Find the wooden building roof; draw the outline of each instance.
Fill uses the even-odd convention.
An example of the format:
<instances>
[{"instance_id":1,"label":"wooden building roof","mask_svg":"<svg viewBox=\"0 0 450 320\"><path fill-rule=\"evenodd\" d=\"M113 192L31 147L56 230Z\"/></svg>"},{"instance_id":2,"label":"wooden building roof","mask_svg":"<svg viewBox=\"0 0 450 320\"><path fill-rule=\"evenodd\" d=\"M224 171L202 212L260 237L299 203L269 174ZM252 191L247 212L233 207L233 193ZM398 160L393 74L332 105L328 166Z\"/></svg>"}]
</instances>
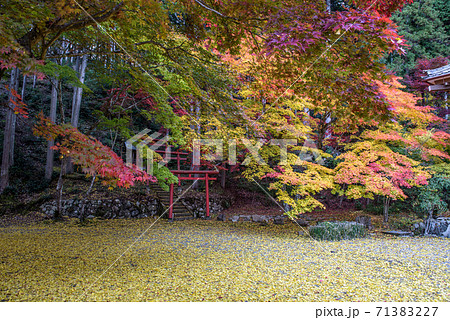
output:
<instances>
[{"instance_id":1,"label":"wooden building roof","mask_svg":"<svg viewBox=\"0 0 450 320\"><path fill-rule=\"evenodd\" d=\"M450 65L447 65L442 67L434 69L424 71L428 74L422 79L431 85L428 87L429 91L450 91Z\"/></svg>"}]
</instances>

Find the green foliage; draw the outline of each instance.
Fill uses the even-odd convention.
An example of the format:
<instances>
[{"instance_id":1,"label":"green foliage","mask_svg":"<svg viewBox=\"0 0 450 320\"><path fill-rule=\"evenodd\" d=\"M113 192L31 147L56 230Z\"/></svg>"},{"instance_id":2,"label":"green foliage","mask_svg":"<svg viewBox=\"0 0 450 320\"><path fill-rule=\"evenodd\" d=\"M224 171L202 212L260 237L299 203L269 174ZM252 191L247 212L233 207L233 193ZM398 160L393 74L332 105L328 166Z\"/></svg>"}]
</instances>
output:
<instances>
[{"instance_id":1,"label":"green foliage","mask_svg":"<svg viewBox=\"0 0 450 320\"><path fill-rule=\"evenodd\" d=\"M415 223L420 222L423 220L416 219L409 217L392 217L389 223L389 226L393 229L408 231L411 231L412 227Z\"/></svg>"},{"instance_id":2,"label":"green foliage","mask_svg":"<svg viewBox=\"0 0 450 320\"><path fill-rule=\"evenodd\" d=\"M435 215L439 215L444 213L449 210L450 200L450 176L441 174L436 174L430 179L428 184L420 189L413 207L415 211L425 216L431 212Z\"/></svg>"},{"instance_id":3,"label":"green foliage","mask_svg":"<svg viewBox=\"0 0 450 320\"><path fill-rule=\"evenodd\" d=\"M410 46L407 50L405 55L392 54L387 60L388 67L396 72L397 75L404 76L409 70L413 69L418 58L434 58L440 56L449 56L450 52L449 48L450 40L448 23L450 19L450 13L448 1L444 0L422 0L416 1L410 4L406 4L402 11L396 12L392 17L393 21L397 23L399 34L404 36Z\"/></svg>"},{"instance_id":4,"label":"green foliage","mask_svg":"<svg viewBox=\"0 0 450 320\"><path fill-rule=\"evenodd\" d=\"M366 237L367 231L364 225L353 222L323 222L309 228L309 232L312 237L317 240L326 240L335 241Z\"/></svg>"},{"instance_id":5,"label":"green foliage","mask_svg":"<svg viewBox=\"0 0 450 320\"><path fill-rule=\"evenodd\" d=\"M60 65L51 61L46 61L45 65L40 65L36 68L43 73L48 77L53 78L66 83L71 86L78 87L82 88L88 92L92 92L87 86L80 82L77 74L74 69L67 65Z\"/></svg>"},{"instance_id":6,"label":"green foliage","mask_svg":"<svg viewBox=\"0 0 450 320\"><path fill-rule=\"evenodd\" d=\"M178 183L178 178L172 174L168 168L164 166L159 166L158 164L154 163L153 168L153 176L157 179L158 183L161 187L163 190L168 191L169 189L169 185Z\"/></svg>"}]
</instances>

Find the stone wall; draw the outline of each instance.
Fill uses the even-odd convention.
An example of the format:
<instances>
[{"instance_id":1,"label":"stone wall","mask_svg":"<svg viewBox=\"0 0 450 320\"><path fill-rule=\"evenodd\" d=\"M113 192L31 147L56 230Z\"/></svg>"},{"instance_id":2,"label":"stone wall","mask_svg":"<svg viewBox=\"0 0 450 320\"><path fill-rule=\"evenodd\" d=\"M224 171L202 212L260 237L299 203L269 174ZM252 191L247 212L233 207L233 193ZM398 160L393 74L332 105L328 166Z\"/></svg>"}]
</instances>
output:
<instances>
[{"instance_id":1,"label":"stone wall","mask_svg":"<svg viewBox=\"0 0 450 320\"><path fill-rule=\"evenodd\" d=\"M206 214L206 196L203 194L187 194L180 200L184 205L184 206L194 213L195 217L204 217ZM227 208L231 206L232 203L232 199L227 197L214 195L210 195L209 204L210 202L210 214L214 214L218 213Z\"/></svg>"},{"instance_id":2,"label":"stone wall","mask_svg":"<svg viewBox=\"0 0 450 320\"><path fill-rule=\"evenodd\" d=\"M417 234L433 235L438 236L442 236L450 238L450 218L446 217L439 217L435 219L428 219L423 222L417 223L413 225L413 231Z\"/></svg>"},{"instance_id":3,"label":"stone wall","mask_svg":"<svg viewBox=\"0 0 450 320\"><path fill-rule=\"evenodd\" d=\"M96 217L101 217L106 219L123 218L142 218L157 215L159 211L159 201L155 198L148 198L138 201L134 200L122 199L117 198L115 199L91 200L85 200L85 217L91 218ZM62 200L64 215L71 217L79 217L82 204L80 199ZM43 213L52 217L57 209L56 201L52 201L42 205L40 208Z\"/></svg>"}]
</instances>

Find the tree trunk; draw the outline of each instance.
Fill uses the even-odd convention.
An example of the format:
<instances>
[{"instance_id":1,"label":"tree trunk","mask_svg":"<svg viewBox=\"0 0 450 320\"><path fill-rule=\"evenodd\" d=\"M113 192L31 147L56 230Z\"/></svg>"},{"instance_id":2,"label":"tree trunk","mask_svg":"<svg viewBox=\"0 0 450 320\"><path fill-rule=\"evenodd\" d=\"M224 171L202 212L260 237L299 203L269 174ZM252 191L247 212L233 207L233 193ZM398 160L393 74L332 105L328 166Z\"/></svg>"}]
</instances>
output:
<instances>
[{"instance_id":1,"label":"tree trunk","mask_svg":"<svg viewBox=\"0 0 450 320\"><path fill-rule=\"evenodd\" d=\"M4 133L3 149L2 158L2 162L0 172L0 194L9 184L9 169L11 165L11 161L13 158L10 154L14 152L13 144L15 133L15 126L16 116L13 110L15 106L12 102L13 97L11 93L9 96L9 107L6 114L6 119ZM11 89L17 87L16 82L17 84L19 70L16 68L11 70L10 85Z\"/></svg>"},{"instance_id":2,"label":"tree trunk","mask_svg":"<svg viewBox=\"0 0 450 320\"><path fill-rule=\"evenodd\" d=\"M23 77L22 88L21 93L22 101L25 102L25 92L27 81L27 77L25 74Z\"/></svg>"},{"instance_id":3,"label":"tree trunk","mask_svg":"<svg viewBox=\"0 0 450 320\"><path fill-rule=\"evenodd\" d=\"M197 131L198 138L201 138L201 128L200 121L201 111L200 106L198 102L196 102L195 105L195 111L196 115L197 125L196 131ZM192 189L194 190L198 189L199 185L199 180L194 180L193 184L192 185ZM198 165L193 165L193 170L200 170L200 166ZM197 178L200 176L198 174L194 174L194 177ZM200 158L201 156L201 151L200 153Z\"/></svg>"},{"instance_id":4,"label":"tree trunk","mask_svg":"<svg viewBox=\"0 0 450 320\"><path fill-rule=\"evenodd\" d=\"M220 179L221 188L224 189L225 189L226 185L226 174L227 170L223 169L225 170L221 170L221 176L220 174L221 181Z\"/></svg>"},{"instance_id":5,"label":"tree trunk","mask_svg":"<svg viewBox=\"0 0 450 320\"><path fill-rule=\"evenodd\" d=\"M57 210L54 214L53 218L55 221L60 220L62 220L63 214L62 200L63 192L63 177L65 173L65 166L66 168L65 162L66 162L64 157L61 162L60 174L59 175L57 186Z\"/></svg>"},{"instance_id":6,"label":"tree trunk","mask_svg":"<svg viewBox=\"0 0 450 320\"><path fill-rule=\"evenodd\" d=\"M74 87L71 118L71 123L73 127L77 128L79 123L79 117L81 105L82 95L83 89L78 87ZM85 80L85 74L87 63L87 55L82 56L81 66L80 64L80 60L79 56L76 63L75 70L80 73L79 79L82 84ZM67 173L71 173L74 171L73 164L69 157L67 164Z\"/></svg>"},{"instance_id":7,"label":"tree trunk","mask_svg":"<svg viewBox=\"0 0 450 320\"><path fill-rule=\"evenodd\" d=\"M326 12L331 13L331 0L326 0Z\"/></svg>"},{"instance_id":8,"label":"tree trunk","mask_svg":"<svg viewBox=\"0 0 450 320\"><path fill-rule=\"evenodd\" d=\"M448 94L446 90L444 93L444 97L445 103L444 101L446 113L445 115L445 119L448 120L449 120L449 113L448 98Z\"/></svg>"},{"instance_id":9,"label":"tree trunk","mask_svg":"<svg viewBox=\"0 0 450 320\"><path fill-rule=\"evenodd\" d=\"M79 218L81 223L83 223L85 219L85 210L86 200L88 197L91 191L96 178L96 177L95 173L92 177L91 183L87 191L85 196L82 200L82 203L80 211L80 216Z\"/></svg>"},{"instance_id":10,"label":"tree trunk","mask_svg":"<svg viewBox=\"0 0 450 320\"><path fill-rule=\"evenodd\" d=\"M390 201L391 199L387 196L385 196L383 200L384 206L383 214L384 218L383 219L384 223L387 223L388 221L389 216L388 213Z\"/></svg>"},{"instance_id":11,"label":"tree trunk","mask_svg":"<svg viewBox=\"0 0 450 320\"><path fill-rule=\"evenodd\" d=\"M33 84L32 88L34 89L36 84L36 78L37 78L35 74L33 77Z\"/></svg>"},{"instance_id":12,"label":"tree trunk","mask_svg":"<svg viewBox=\"0 0 450 320\"><path fill-rule=\"evenodd\" d=\"M12 128L11 143L10 162L10 166L13 166L14 164L14 155L15 135L15 131L17 119L17 115L13 112L12 117ZM15 81L14 91L15 90L17 94L19 90L19 80L20 70L16 68ZM16 100L15 97L14 100ZM12 107L12 105L9 106Z\"/></svg>"},{"instance_id":13,"label":"tree trunk","mask_svg":"<svg viewBox=\"0 0 450 320\"><path fill-rule=\"evenodd\" d=\"M83 88L77 87L74 90L74 94L72 110L71 122L72 126L76 127L77 129L79 121L79 116L81 104ZM82 60L79 72L80 74L80 79L79 77L80 82L84 84L85 80L85 75L87 64L87 55L84 55L82 59Z\"/></svg>"},{"instance_id":14,"label":"tree trunk","mask_svg":"<svg viewBox=\"0 0 450 320\"><path fill-rule=\"evenodd\" d=\"M72 104L72 116L73 118L74 110L76 107L77 100L78 94L77 96L78 88L79 87L74 87L73 97ZM76 57L75 64L73 67L73 68L78 75L80 71L80 63L81 59L78 55L78 57ZM72 123L72 118L71 121Z\"/></svg>"},{"instance_id":15,"label":"tree trunk","mask_svg":"<svg viewBox=\"0 0 450 320\"><path fill-rule=\"evenodd\" d=\"M46 180L50 180L52 176L54 164L54 152L55 151L50 148L54 146L54 140L49 140L48 143L46 162L45 171L45 178ZM50 108L50 120L55 123L56 123L57 102L58 100L58 80L53 78L52 85L51 103Z\"/></svg>"}]
</instances>

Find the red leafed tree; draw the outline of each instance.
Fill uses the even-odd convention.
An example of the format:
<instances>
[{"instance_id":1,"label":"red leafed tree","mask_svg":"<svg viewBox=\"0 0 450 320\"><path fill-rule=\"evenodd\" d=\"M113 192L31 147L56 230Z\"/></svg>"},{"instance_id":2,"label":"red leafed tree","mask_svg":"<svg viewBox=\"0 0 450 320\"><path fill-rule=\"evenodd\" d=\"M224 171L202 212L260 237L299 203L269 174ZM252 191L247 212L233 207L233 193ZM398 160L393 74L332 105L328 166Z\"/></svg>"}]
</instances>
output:
<instances>
[{"instance_id":1,"label":"red leafed tree","mask_svg":"<svg viewBox=\"0 0 450 320\"><path fill-rule=\"evenodd\" d=\"M352 0L353 4L363 9L374 11L380 14L385 16L389 16L397 10L402 8L406 3L412 3L414 0L375 0L377 1L371 0Z\"/></svg>"},{"instance_id":2,"label":"red leafed tree","mask_svg":"<svg viewBox=\"0 0 450 320\"><path fill-rule=\"evenodd\" d=\"M11 88L10 89L8 85L5 85L6 90L8 90L10 94L9 104L8 105L16 115L20 115L24 117L24 118L28 118L28 115L27 106L23 101L21 95L17 93L16 89Z\"/></svg>"},{"instance_id":3,"label":"red leafed tree","mask_svg":"<svg viewBox=\"0 0 450 320\"><path fill-rule=\"evenodd\" d=\"M109 148L96 139L83 134L69 124L57 125L52 122L41 114L39 123L34 127L34 134L48 140L60 141L52 148L59 151L63 162L70 157L74 164L79 165L88 176L92 177L91 184L87 192L89 194L97 176L103 178L103 183L112 187L116 186L121 187L128 188L138 182L154 182L157 180L134 165L128 165ZM58 196L58 214L55 214L55 219L61 219L62 215L62 207L61 205L63 184L63 170L64 166L63 164L57 186ZM80 215L80 220L84 221L84 205L83 203Z\"/></svg>"},{"instance_id":4,"label":"red leafed tree","mask_svg":"<svg viewBox=\"0 0 450 320\"><path fill-rule=\"evenodd\" d=\"M417 60L415 68L411 70L410 74L405 77L405 83L411 88L415 91L422 94L426 91L429 85L427 82L423 81L423 77L427 75L425 70L428 70L438 68L447 65L449 62L448 58L444 57L438 57L430 59L419 59Z\"/></svg>"}]
</instances>

